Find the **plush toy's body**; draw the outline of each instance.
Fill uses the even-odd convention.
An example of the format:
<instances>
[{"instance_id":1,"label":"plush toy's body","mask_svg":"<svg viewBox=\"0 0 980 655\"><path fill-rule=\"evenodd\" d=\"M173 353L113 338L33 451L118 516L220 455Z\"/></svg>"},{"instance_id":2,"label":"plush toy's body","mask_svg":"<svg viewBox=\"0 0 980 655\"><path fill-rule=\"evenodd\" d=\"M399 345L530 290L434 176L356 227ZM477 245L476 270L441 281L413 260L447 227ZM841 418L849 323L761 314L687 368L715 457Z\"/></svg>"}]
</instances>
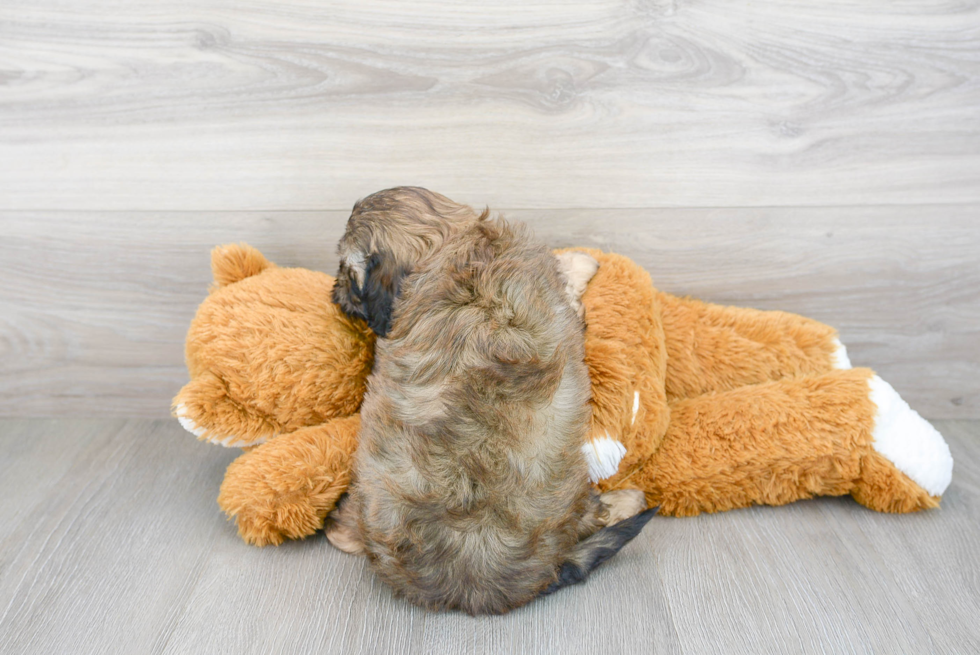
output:
<instances>
[{"instance_id":1,"label":"plush toy's body","mask_svg":"<svg viewBox=\"0 0 980 655\"><path fill-rule=\"evenodd\" d=\"M813 496L850 494L859 502L878 511L907 512L936 506L951 477L952 460L942 436L903 402L893 389L868 369L851 369L834 329L797 315L717 306L656 291L646 272L624 257L590 250L601 266L582 297L586 320L586 359L593 385L592 441L582 445L599 489L639 488L664 515L685 516L759 504L778 505ZM248 451L229 466L218 501L247 542L262 545L313 535L350 482L349 468L359 424L356 413L370 368L373 337L363 323L347 318L328 302L332 278L317 272L273 267L254 248L231 246L215 250L212 261L217 287L202 305L188 335L187 358L192 380L174 400L175 413L187 429L212 442L246 447Z\"/></svg>"}]
</instances>

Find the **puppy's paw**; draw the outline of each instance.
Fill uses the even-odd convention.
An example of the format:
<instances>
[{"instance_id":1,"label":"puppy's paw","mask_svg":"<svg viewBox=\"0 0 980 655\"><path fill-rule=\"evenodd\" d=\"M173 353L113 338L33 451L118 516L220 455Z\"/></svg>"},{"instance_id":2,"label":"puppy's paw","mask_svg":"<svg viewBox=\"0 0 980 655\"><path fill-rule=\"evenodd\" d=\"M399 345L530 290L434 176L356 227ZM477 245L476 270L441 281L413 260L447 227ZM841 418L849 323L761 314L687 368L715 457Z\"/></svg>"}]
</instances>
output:
<instances>
[{"instance_id":1,"label":"puppy's paw","mask_svg":"<svg viewBox=\"0 0 980 655\"><path fill-rule=\"evenodd\" d=\"M571 305L578 314L580 318L584 318L584 307L581 300L589 282L598 270L599 264L595 258L583 252L573 251L567 251L556 255L559 265L559 269L566 281L566 294Z\"/></svg>"},{"instance_id":2,"label":"puppy's paw","mask_svg":"<svg viewBox=\"0 0 980 655\"><path fill-rule=\"evenodd\" d=\"M354 529L340 522L328 518L325 528L326 537L330 544L342 551L351 554L358 555L362 554L365 547Z\"/></svg>"},{"instance_id":3,"label":"puppy's paw","mask_svg":"<svg viewBox=\"0 0 980 655\"><path fill-rule=\"evenodd\" d=\"M350 496L345 496L339 503L338 507L327 516L325 524L325 533L328 540L333 546L346 553L358 555L364 553L364 544L356 528L354 512Z\"/></svg>"},{"instance_id":4,"label":"puppy's paw","mask_svg":"<svg viewBox=\"0 0 980 655\"><path fill-rule=\"evenodd\" d=\"M608 512L608 516L606 520L606 525L612 525L638 514L648 508L644 492L637 489L622 489L607 492L600 495L600 500Z\"/></svg>"}]
</instances>

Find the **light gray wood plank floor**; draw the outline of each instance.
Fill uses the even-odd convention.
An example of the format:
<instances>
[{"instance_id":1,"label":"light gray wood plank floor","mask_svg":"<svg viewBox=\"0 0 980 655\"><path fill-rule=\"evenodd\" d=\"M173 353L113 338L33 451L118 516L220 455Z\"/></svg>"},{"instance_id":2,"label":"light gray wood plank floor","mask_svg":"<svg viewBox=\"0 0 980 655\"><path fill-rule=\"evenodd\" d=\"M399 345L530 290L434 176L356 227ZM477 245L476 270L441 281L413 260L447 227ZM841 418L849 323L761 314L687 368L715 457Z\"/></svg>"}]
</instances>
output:
<instances>
[{"instance_id":1,"label":"light gray wood plank floor","mask_svg":"<svg viewBox=\"0 0 980 655\"><path fill-rule=\"evenodd\" d=\"M688 519L658 518L628 547L585 583L498 618L428 613L398 600L369 573L363 560L334 551L321 536L262 550L243 544L214 502L223 471L236 452L197 442L170 420L0 420L0 653L549 653L972 653L980 651L980 522L980 421L938 421L956 460L955 476L939 510L900 516L873 513L847 498L810 500L779 508L756 508Z\"/></svg>"}]
</instances>

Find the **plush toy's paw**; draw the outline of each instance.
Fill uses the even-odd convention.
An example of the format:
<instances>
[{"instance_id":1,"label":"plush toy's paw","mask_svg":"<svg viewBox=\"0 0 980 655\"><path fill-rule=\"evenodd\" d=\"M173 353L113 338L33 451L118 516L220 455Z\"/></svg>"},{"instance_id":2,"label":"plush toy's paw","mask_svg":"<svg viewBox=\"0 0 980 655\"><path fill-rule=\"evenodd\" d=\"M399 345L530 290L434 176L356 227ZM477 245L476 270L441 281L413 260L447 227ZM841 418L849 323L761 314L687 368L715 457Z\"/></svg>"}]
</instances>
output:
<instances>
[{"instance_id":1,"label":"plush toy's paw","mask_svg":"<svg viewBox=\"0 0 980 655\"><path fill-rule=\"evenodd\" d=\"M948 446L939 432L908 405L890 385L875 374L868 381L871 390L870 396L877 408L873 433L873 448L928 493L932 496L941 496L951 482L953 462Z\"/></svg>"},{"instance_id":2,"label":"plush toy's paw","mask_svg":"<svg viewBox=\"0 0 980 655\"><path fill-rule=\"evenodd\" d=\"M286 504L267 512L253 512L245 510L233 515L238 529L239 535L245 542L255 546L279 545L287 540L303 539L316 533L323 523L309 503L301 502L297 504ZM232 502L226 497L226 502Z\"/></svg>"},{"instance_id":3,"label":"plush toy's paw","mask_svg":"<svg viewBox=\"0 0 980 655\"><path fill-rule=\"evenodd\" d=\"M272 469L267 471L249 458L261 459L262 452L252 451L243 455L230 465L218 496L218 504L228 517L235 520L239 534L246 542L256 546L277 545L288 539L301 539L314 534L323 526L325 516L329 508L317 502L319 495L302 482L295 483L284 476L281 480Z\"/></svg>"},{"instance_id":4,"label":"plush toy's paw","mask_svg":"<svg viewBox=\"0 0 980 655\"><path fill-rule=\"evenodd\" d=\"M240 535L246 542L260 546L282 543L285 539L299 539L313 534L323 526L326 517L350 483L350 458L356 447L359 417L355 416L298 430L266 443L246 453L229 465L218 498L219 507L236 521Z\"/></svg>"},{"instance_id":5,"label":"plush toy's paw","mask_svg":"<svg viewBox=\"0 0 980 655\"><path fill-rule=\"evenodd\" d=\"M237 404L229 399L226 385L213 374L204 373L184 386L174 399L171 411L185 429L200 439L228 447L239 447L256 446L275 436L275 427L263 418L246 412Z\"/></svg>"},{"instance_id":6,"label":"plush toy's paw","mask_svg":"<svg viewBox=\"0 0 980 655\"><path fill-rule=\"evenodd\" d=\"M613 438L606 432L601 436L595 437L583 444L582 451L588 465L589 477L592 483L611 477L617 473L621 462L627 451L624 445L619 441Z\"/></svg>"},{"instance_id":7,"label":"plush toy's paw","mask_svg":"<svg viewBox=\"0 0 980 655\"><path fill-rule=\"evenodd\" d=\"M599 264L597 260L587 253L575 251L565 251L556 255L559 265L559 269L566 281L566 293L570 303L580 317L584 318L584 307L581 300L589 282L598 270Z\"/></svg>"},{"instance_id":8,"label":"plush toy's paw","mask_svg":"<svg viewBox=\"0 0 980 655\"><path fill-rule=\"evenodd\" d=\"M620 464L627 452L625 445L617 439L610 435L609 431L594 428L595 432L591 439L581 446L588 466L590 479L593 484L613 476L618 472ZM630 426L634 426L640 407L640 394L637 390L633 395Z\"/></svg>"},{"instance_id":9,"label":"plush toy's paw","mask_svg":"<svg viewBox=\"0 0 980 655\"><path fill-rule=\"evenodd\" d=\"M222 434L214 429L207 429L197 423L192 415L191 409L185 403L178 403L172 407L172 413L184 429L193 434L199 439L227 447L234 447L245 448L259 445L267 441L267 437L257 437L252 440L244 439L234 435L228 435Z\"/></svg>"}]
</instances>

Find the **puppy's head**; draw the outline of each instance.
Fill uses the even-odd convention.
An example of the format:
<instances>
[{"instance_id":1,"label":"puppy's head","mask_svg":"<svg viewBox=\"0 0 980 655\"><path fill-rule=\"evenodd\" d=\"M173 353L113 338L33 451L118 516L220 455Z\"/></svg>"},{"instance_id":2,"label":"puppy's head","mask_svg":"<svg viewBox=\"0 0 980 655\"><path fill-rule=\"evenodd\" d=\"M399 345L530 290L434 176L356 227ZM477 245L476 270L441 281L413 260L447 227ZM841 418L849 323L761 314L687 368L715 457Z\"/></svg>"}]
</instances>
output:
<instances>
[{"instance_id":1,"label":"puppy's head","mask_svg":"<svg viewBox=\"0 0 980 655\"><path fill-rule=\"evenodd\" d=\"M410 274L455 231L479 218L472 208L456 203L441 195L418 187L399 187L374 193L355 204L345 232L338 247L341 262L331 299L348 314L364 319L378 336L385 337L391 328L393 310L403 279Z\"/></svg>"}]
</instances>

